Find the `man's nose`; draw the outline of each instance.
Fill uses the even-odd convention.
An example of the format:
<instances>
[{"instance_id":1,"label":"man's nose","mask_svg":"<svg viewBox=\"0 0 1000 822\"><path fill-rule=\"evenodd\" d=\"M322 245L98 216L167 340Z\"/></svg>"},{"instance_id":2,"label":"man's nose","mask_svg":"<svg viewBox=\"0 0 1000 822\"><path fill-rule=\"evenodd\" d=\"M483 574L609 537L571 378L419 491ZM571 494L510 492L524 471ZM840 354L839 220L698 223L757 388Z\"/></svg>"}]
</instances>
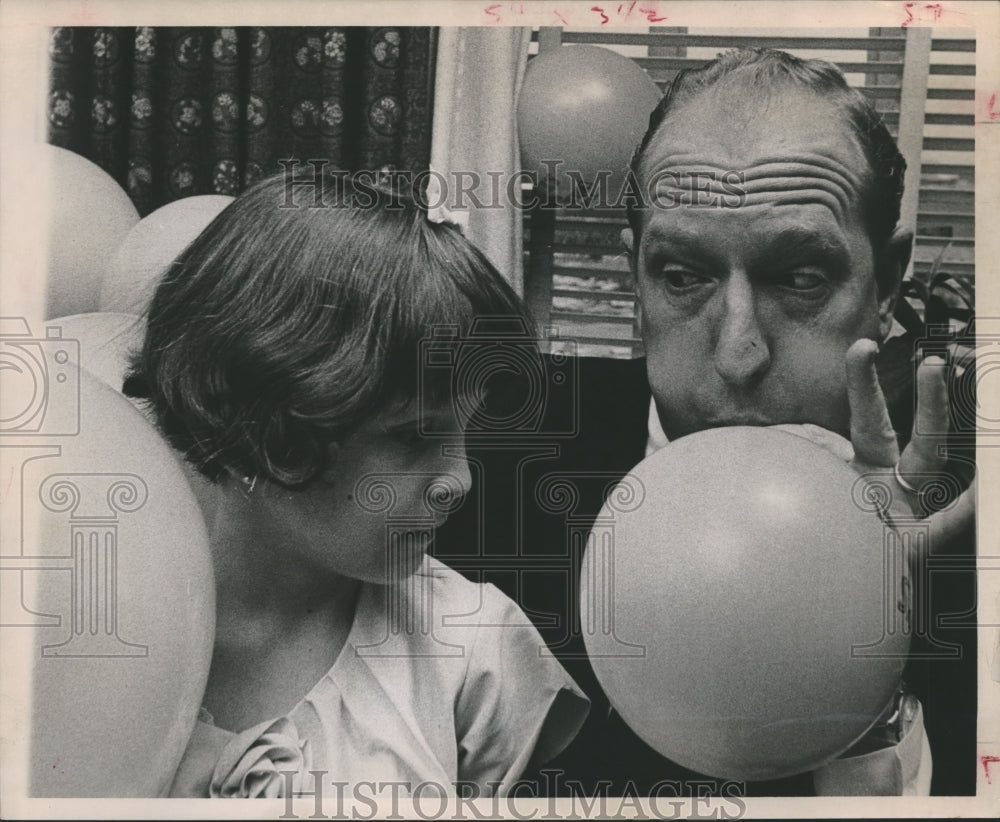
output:
<instances>
[{"instance_id":1,"label":"man's nose","mask_svg":"<svg viewBox=\"0 0 1000 822\"><path fill-rule=\"evenodd\" d=\"M715 365L717 372L726 384L736 387L745 386L766 371L770 363L770 353L768 344L759 324L754 289L747 276L742 273L735 273L727 279L723 296L722 314L715 353Z\"/></svg>"}]
</instances>

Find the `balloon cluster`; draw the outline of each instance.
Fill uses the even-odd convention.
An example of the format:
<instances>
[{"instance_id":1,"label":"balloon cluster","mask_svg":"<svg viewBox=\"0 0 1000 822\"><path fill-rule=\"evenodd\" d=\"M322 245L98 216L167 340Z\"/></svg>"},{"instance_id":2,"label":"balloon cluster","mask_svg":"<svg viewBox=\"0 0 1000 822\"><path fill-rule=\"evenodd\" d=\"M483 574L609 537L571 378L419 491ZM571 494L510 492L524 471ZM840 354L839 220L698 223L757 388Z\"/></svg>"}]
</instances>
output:
<instances>
[{"instance_id":1,"label":"balloon cluster","mask_svg":"<svg viewBox=\"0 0 1000 822\"><path fill-rule=\"evenodd\" d=\"M143 338L143 313L166 266L233 200L223 196L189 197L160 208L141 220L129 197L108 173L78 154L46 144L35 150L51 192L45 228L48 287L45 330L17 327L0 346L4 433L20 434L12 460L25 453L17 478L20 554L4 559L4 608L21 608L17 624L31 626L30 794L42 797L152 797L165 795L193 730L207 679L214 641L215 589L206 528L188 473L152 425L119 393L131 356Z\"/></svg>"},{"instance_id":2,"label":"balloon cluster","mask_svg":"<svg viewBox=\"0 0 1000 822\"><path fill-rule=\"evenodd\" d=\"M48 294L46 316L51 318L106 310L143 315L159 277L170 263L234 198L221 195L206 195L183 198L162 207L141 220L129 197L113 178L98 165L75 153L49 144L38 148L53 190L46 233L48 256Z\"/></svg>"}]
</instances>

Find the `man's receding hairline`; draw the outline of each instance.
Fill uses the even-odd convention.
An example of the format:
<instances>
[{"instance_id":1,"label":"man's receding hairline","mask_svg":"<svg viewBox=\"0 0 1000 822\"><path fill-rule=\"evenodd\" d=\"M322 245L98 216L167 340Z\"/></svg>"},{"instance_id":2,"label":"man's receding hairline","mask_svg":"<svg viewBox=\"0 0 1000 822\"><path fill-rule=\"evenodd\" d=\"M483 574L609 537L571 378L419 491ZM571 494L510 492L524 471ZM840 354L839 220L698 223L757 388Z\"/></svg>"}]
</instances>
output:
<instances>
[{"instance_id":1,"label":"man's receding hairline","mask_svg":"<svg viewBox=\"0 0 1000 822\"><path fill-rule=\"evenodd\" d=\"M648 156L657 150L676 118L698 106L707 104L705 98L732 90L737 84L732 81L738 79L738 70L725 76L713 85L697 89L687 97L678 101L665 114L639 156L637 169L640 182L649 179ZM815 90L789 80L778 94L773 88L758 92L758 98L769 100L791 94L818 101L841 115L837 118L842 134L849 137L864 166L863 191L856 192L863 201L864 193L874 182L875 171L867 155L864 147L850 120L850 113L835 101L829 100ZM738 84L747 87L745 77ZM728 171L740 171L745 169L733 167ZM765 116L767 112L760 112L757 117ZM776 129L782 127L776 123L772 126ZM767 127L771 127L771 122L766 122Z\"/></svg>"}]
</instances>

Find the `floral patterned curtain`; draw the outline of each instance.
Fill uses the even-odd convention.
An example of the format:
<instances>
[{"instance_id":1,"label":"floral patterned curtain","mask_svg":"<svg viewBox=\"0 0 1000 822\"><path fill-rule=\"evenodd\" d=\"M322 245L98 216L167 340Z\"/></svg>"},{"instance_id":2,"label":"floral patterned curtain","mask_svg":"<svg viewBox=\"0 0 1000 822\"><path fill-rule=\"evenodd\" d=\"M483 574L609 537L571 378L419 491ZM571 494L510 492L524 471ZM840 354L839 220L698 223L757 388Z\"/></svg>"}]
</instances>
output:
<instances>
[{"instance_id":1,"label":"floral patterned curtain","mask_svg":"<svg viewBox=\"0 0 1000 822\"><path fill-rule=\"evenodd\" d=\"M52 30L50 45L51 75L48 109L50 142L90 158L118 180L143 215L175 199L198 194L235 194L260 177L279 170L278 159L325 160L345 170L373 169L422 171L429 165L436 32L433 28L291 28L60 28Z\"/></svg>"}]
</instances>

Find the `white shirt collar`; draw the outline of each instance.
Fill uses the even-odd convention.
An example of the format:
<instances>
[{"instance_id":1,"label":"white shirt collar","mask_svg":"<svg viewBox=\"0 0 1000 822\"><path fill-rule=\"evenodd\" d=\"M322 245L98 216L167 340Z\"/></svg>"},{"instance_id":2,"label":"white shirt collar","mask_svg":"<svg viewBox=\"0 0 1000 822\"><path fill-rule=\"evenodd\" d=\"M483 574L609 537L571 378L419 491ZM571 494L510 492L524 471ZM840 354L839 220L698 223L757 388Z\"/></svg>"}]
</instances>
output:
<instances>
[{"instance_id":1,"label":"white shirt collar","mask_svg":"<svg viewBox=\"0 0 1000 822\"><path fill-rule=\"evenodd\" d=\"M662 427L658 414L654 398L650 399L647 428L648 434L644 457L648 457L667 445L669 441Z\"/></svg>"}]
</instances>

